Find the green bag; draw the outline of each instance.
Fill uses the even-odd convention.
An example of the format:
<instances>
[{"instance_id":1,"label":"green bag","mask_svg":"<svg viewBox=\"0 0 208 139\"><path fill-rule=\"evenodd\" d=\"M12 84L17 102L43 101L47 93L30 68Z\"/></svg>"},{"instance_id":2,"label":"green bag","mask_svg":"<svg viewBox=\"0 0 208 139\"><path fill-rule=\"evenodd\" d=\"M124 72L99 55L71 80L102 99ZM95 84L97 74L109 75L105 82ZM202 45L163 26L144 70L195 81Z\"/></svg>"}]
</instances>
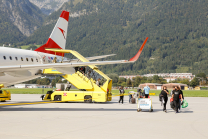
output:
<instances>
[{"instance_id":1,"label":"green bag","mask_svg":"<svg viewBox=\"0 0 208 139\"><path fill-rule=\"evenodd\" d=\"M188 107L188 102L185 100L183 100L183 103L182 108L184 108Z\"/></svg>"}]
</instances>

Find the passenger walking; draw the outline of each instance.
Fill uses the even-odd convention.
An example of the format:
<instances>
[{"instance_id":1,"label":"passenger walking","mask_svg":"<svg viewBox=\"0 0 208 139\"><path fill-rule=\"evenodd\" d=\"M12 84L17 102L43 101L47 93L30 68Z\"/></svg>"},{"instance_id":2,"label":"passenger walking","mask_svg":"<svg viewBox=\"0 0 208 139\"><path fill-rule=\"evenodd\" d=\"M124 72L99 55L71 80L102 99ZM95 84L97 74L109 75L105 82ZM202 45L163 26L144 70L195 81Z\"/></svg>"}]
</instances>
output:
<instances>
[{"instance_id":1,"label":"passenger walking","mask_svg":"<svg viewBox=\"0 0 208 139\"><path fill-rule=\"evenodd\" d=\"M168 99L168 96L167 96L169 93L169 91L168 91L166 86L164 86L162 91L161 92L161 96L163 100L162 99L163 105L163 111L166 112L167 112L166 107ZM163 101L164 101L164 102L163 103Z\"/></svg>"},{"instance_id":2,"label":"passenger walking","mask_svg":"<svg viewBox=\"0 0 208 139\"><path fill-rule=\"evenodd\" d=\"M86 71L86 66L81 67L80 69L84 76Z\"/></svg>"},{"instance_id":3,"label":"passenger walking","mask_svg":"<svg viewBox=\"0 0 208 139\"><path fill-rule=\"evenodd\" d=\"M175 87L174 85L170 95L172 96L175 89Z\"/></svg>"},{"instance_id":4,"label":"passenger walking","mask_svg":"<svg viewBox=\"0 0 208 139\"><path fill-rule=\"evenodd\" d=\"M145 98L148 98L149 97L149 93L150 89L148 85L147 84L144 88L145 94Z\"/></svg>"},{"instance_id":5,"label":"passenger walking","mask_svg":"<svg viewBox=\"0 0 208 139\"><path fill-rule=\"evenodd\" d=\"M91 76L91 70L89 70L87 74L87 76L90 80Z\"/></svg>"},{"instance_id":6,"label":"passenger walking","mask_svg":"<svg viewBox=\"0 0 208 139\"><path fill-rule=\"evenodd\" d=\"M180 93L182 97L179 97L179 111L180 113L181 105L184 99L183 92L180 88L181 87L177 87L178 90L180 90Z\"/></svg>"},{"instance_id":7,"label":"passenger walking","mask_svg":"<svg viewBox=\"0 0 208 139\"><path fill-rule=\"evenodd\" d=\"M97 81L96 82L96 86L97 84L100 88L100 81L99 83L100 79L99 77Z\"/></svg>"},{"instance_id":8,"label":"passenger walking","mask_svg":"<svg viewBox=\"0 0 208 139\"><path fill-rule=\"evenodd\" d=\"M182 97L182 96L179 89L177 88L179 87L174 87L177 89L173 91L173 96L172 94L173 101L175 108L175 112L178 113L179 105L179 97L183 98Z\"/></svg>"},{"instance_id":9,"label":"passenger walking","mask_svg":"<svg viewBox=\"0 0 208 139\"><path fill-rule=\"evenodd\" d=\"M123 104L124 95L125 91L124 92L123 86L119 89L120 97L119 102L119 104L121 100L122 104Z\"/></svg>"}]
</instances>

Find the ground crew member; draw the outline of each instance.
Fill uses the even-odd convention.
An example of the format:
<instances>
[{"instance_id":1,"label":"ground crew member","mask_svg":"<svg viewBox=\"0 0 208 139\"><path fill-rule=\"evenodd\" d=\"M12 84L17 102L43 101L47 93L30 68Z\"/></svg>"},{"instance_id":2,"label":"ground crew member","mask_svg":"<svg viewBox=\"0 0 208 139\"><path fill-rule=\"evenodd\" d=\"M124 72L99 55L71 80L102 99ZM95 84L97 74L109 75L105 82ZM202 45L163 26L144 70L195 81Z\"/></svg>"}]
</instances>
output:
<instances>
[{"instance_id":1,"label":"ground crew member","mask_svg":"<svg viewBox=\"0 0 208 139\"><path fill-rule=\"evenodd\" d=\"M166 112L167 112L166 107L167 102L168 100L168 96L167 96L169 93L169 91L168 91L166 86L164 86L162 91L161 92L161 97L162 97L164 101L163 106L163 111Z\"/></svg>"},{"instance_id":2,"label":"ground crew member","mask_svg":"<svg viewBox=\"0 0 208 139\"><path fill-rule=\"evenodd\" d=\"M133 96L132 96L134 92L135 91L130 91L128 92L129 96L129 104L131 102L131 98L133 98Z\"/></svg>"},{"instance_id":3,"label":"ground crew member","mask_svg":"<svg viewBox=\"0 0 208 139\"><path fill-rule=\"evenodd\" d=\"M148 98L149 97L149 93L150 89L148 85L147 84L144 88L145 94L145 98Z\"/></svg>"},{"instance_id":4,"label":"ground crew member","mask_svg":"<svg viewBox=\"0 0 208 139\"><path fill-rule=\"evenodd\" d=\"M72 85L71 84L67 84L67 86L65 90L65 91L69 91Z\"/></svg>"},{"instance_id":5,"label":"ground crew member","mask_svg":"<svg viewBox=\"0 0 208 139\"><path fill-rule=\"evenodd\" d=\"M119 104L121 100L123 105L123 102L124 96L125 90L124 92L123 85L119 90L120 95Z\"/></svg>"},{"instance_id":6,"label":"ground crew member","mask_svg":"<svg viewBox=\"0 0 208 139\"><path fill-rule=\"evenodd\" d=\"M173 101L175 108L175 112L178 113L179 105L179 97L183 98L182 97L182 96L179 89L176 87L176 90L173 91L173 96L172 94Z\"/></svg>"}]
</instances>

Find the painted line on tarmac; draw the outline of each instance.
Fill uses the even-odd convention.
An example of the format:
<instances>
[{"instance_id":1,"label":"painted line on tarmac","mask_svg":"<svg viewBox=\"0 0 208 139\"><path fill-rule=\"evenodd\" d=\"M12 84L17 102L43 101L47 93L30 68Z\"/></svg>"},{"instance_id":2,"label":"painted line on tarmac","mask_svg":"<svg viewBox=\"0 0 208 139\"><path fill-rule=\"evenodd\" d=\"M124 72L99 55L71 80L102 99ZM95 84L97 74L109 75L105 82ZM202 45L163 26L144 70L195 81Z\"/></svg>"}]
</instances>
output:
<instances>
[{"instance_id":1,"label":"painted line on tarmac","mask_svg":"<svg viewBox=\"0 0 208 139\"><path fill-rule=\"evenodd\" d=\"M73 101L77 102L81 100L90 100L88 99L77 99L75 100L58 101L49 101L39 102L35 102L21 103L14 103L4 104L0 104L0 106L13 106L24 105L28 105L41 104L54 103L69 102ZM112 96L108 96L110 97L113 98L111 97L125 96L130 96L128 95L116 95ZM100 99L98 98L92 98L95 99Z\"/></svg>"}]
</instances>

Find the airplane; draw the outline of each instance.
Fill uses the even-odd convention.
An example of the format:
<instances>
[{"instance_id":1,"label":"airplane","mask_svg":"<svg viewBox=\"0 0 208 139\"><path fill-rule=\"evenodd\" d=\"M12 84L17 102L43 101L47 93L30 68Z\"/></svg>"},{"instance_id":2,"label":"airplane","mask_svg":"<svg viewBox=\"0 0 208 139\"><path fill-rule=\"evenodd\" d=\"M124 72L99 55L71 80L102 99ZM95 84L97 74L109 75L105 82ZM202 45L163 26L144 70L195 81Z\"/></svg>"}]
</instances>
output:
<instances>
[{"instance_id":1,"label":"airplane","mask_svg":"<svg viewBox=\"0 0 208 139\"><path fill-rule=\"evenodd\" d=\"M7 86L23 82L37 78L41 76L40 72L44 69L53 68L64 74L71 74L75 73L75 67L81 66L98 65L114 64L125 63L132 63L136 61L139 57L146 43L148 38L147 37L136 55L132 58L128 60L101 61L97 61L81 62L76 59L67 60L63 61L64 54L62 53L51 51L47 49L58 49L62 50L65 49L66 42L67 32L69 17L69 11L62 11L62 12L47 42L35 50L34 51L14 48L4 47L0 47L0 86ZM91 60L105 58L109 56L113 56L115 54L110 54L112 55L107 55L91 57L87 57L86 59Z\"/></svg>"}]
</instances>

